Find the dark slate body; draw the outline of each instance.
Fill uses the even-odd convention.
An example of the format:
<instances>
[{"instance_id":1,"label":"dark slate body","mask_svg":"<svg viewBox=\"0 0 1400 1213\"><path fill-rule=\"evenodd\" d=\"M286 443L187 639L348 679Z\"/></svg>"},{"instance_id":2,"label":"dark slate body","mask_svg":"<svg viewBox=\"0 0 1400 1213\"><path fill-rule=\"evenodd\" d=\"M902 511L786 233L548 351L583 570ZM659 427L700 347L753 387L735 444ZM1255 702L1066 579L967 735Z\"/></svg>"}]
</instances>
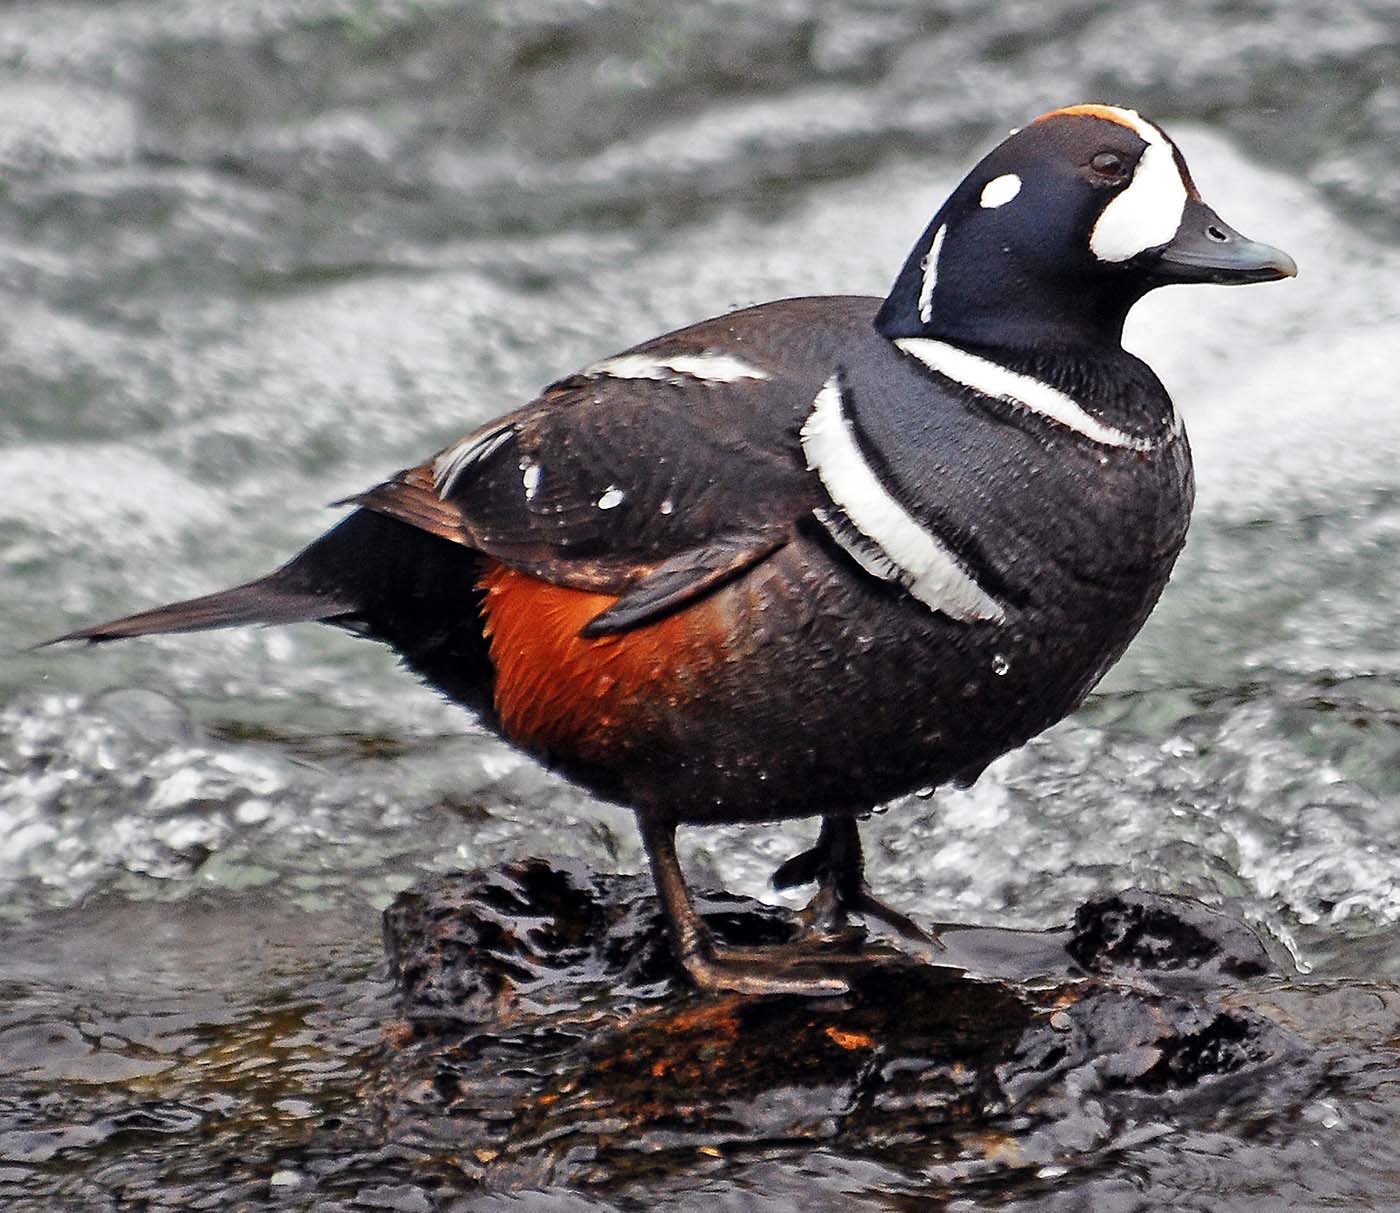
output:
<instances>
[{"instance_id":1,"label":"dark slate body","mask_svg":"<svg viewBox=\"0 0 1400 1213\"><path fill-rule=\"evenodd\" d=\"M655 355L728 353L772 376L729 383L573 376L505 420L494 450L462 473L441 505L454 511L455 542L413 532L411 573L396 559L385 610L372 609L383 564L358 558L339 592L359 628L396 646L424 678L492 717L492 668L481 639L473 548L559 584L628 596L646 592L649 572L684 553L760 552L753 563L706 596L729 626L721 660L664 698L636 703L626 750L604 769L546 750L540 756L606 797L689 822L747 821L864 810L920 786L967 777L1070 712L1124 649L1154 606L1184 539L1193 489L1186 441L1169 433L1170 401L1147 367L1123 352L1060 362L1078 396L1111 423L1161 442L1149 452L1104 447L1016 406L988 399L936 376L873 329L877 298L791 299L715 319L636 348ZM958 622L863 571L813 517L829 501L806 465L798 434L824 381L839 368L859 439L882 456L892 489L1008 608L1006 622ZM361 499L377 510L401 514L430 495L407 488L416 468ZM328 565L342 546L338 529L289 566L301 576ZM366 527L385 525L360 514L343 524L357 547ZM406 620L401 609L406 576L418 613ZM522 469L540 468L535 492L526 496ZM596 504L614 486L624 499L610 510Z\"/></svg>"}]
</instances>

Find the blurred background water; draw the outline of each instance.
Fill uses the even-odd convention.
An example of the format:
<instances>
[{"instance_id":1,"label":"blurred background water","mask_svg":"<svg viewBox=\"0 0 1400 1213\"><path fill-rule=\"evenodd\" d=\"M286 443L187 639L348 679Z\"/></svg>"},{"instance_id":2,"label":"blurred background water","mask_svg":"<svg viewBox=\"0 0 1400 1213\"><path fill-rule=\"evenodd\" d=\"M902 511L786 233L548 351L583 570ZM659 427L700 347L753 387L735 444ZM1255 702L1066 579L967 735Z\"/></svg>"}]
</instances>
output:
<instances>
[{"instance_id":1,"label":"blurred background water","mask_svg":"<svg viewBox=\"0 0 1400 1213\"><path fill-rule=\"evenodd\" d=\"M321 507L423 457L566 371L671 327L766 298L829 292L882 293L943 194L1009 127L1080 99L1128 103L1169 127L1205 195L1231 224L1296 256L1300 279L1266 289L1161 291L1135 311L1126 343L1151 362L1177 398L1197 452L1199 501L1188 548L1160 609L1080 714L994 766L974 788L899 803L865 827L875 888L921 917L1030 927L1060 924L1089 893L1134 884L1221 900L1265 931L1317 978L1400 977L1400 392L1400 12L1393 0L1110 2L595 0L278 0L28 3L0 15L0 932L0 1187L18 1208L100 1206L117 1182L183 1208L199 1193L302 1208L305 1176L277 1160L352 1103L356 1068L392 1011L378 978L377 910L424 873L530 854L572 855L609 870L642 864L630 817L549 777L397 670L388 653L314 626L143 641L89 652L23 648L70 627L263 573L333 521ZM766 875L813 832L802 825L686 833L683 851L695 877L767 897ZM883 1176L842 1172L843 1207L887 1207ZM383 1158L344 1173L344 1198L400 1182ZM1179 1159L1158 1172L1190 1191L1200 1176ZM1278 1183L1319 1183L1287 1163ZM763 1189L747 1175L729 1197Z\"/></svg>"}]
</instances>

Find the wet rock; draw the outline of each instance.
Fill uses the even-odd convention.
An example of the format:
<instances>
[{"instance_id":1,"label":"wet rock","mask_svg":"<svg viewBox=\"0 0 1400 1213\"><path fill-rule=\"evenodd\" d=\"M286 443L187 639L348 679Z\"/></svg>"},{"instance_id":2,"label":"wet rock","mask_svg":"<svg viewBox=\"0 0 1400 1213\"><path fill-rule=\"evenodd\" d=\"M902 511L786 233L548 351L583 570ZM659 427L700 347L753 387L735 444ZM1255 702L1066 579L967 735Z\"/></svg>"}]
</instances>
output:
<instances>
[{"instance_id":1,"label":"wet rock","mask_svg":"<svg viewBox=\"0 0 1400 1213\"><path fill-rule=\"evenodd\" d=\"M677 980L660 911L646 876L596 875L579 864L528 859L491 869L439 877L399 896L384 914L385 951L401 994L405 1019L489 1023L525 1012L558 1013L603 999L617 1011L657 995ZM747 944L776 943L790 938L796 926L788 913L751 900L722 894L697 898L699 909L728 939Z\"/></svg>"},{"instance_id":2,"label":"wet rock","mask_svg":"<svg viewBox=\"0 0 1400 1213\"><path fill-rule=\"evenodd\" d=\"M1265 1016L1240 1008L1229 1009L1179 998L1118 991L1097 991L1058 1011L1022 1035L1010 1060L997 1068L996 1081L1006 1098L1006 1108L1052 1121L1075 1119L1093 1101L1098 1107L1115 1109L1124 1119L1167 1118L1187 1108L1207 1117L1251 1096L1291 1065L1309 1084L1318 1078L1308 1047Z\"/></svg>"},{"instance_id":3,"label":"wet rock","mask_svg":"<svg viewBox=\"0 0 1400 1213\"><path fill-rule=\"evenodd\" d=\"M1126 975L1134 974L1161 981L1190 975L1202 983L1217 985L1270 973L1275 969L1262 942L1248 927L1229 916L1192 899L1132 889L1092 899L1075 912L1072 936L1066 946L1071 957L1091 973Z\"/></svg>"},{"instance_id":4,"label":"wet rock","mask_svg":"<svg viewBox=\"0 0 1400 1213\"><path fill-rule=\"evenodd\" d=\"M1206 987L1264 970L1268 958L1245 927L1196 903L1134 892L1086 905L1071 932L1036 934L980 929L948 930L948 963L936 965L871 946L871 964L852 968L849 995L818 999L698 994L674 965L649 881L531 860L473 873L440 877L401 897L384 916L391 971L399 989L404 1020L390 1029L374 1099L388 1139L400 1147L453 1156L469 1179L489 1189L520 1190L560 1185L607 1190L695 1179L743 1160L825 1149L875 1160L897 1153L905 1165L960 1183L981 1172L1087 1161L1105 1149L1149 1140L1187 1117L1201 1123L1253 1099L1268 1106L1281 1088L1291 1101L1320 1081L1323 1066L1296 1036L1245 1006L1225 1006ZM736 945L786 941L798 930L794 915L749 899L715 895L698 902L719 935ZM1166 993L1123 977L1189 971L1198 989Z\"/></svg>"}]
</instances>

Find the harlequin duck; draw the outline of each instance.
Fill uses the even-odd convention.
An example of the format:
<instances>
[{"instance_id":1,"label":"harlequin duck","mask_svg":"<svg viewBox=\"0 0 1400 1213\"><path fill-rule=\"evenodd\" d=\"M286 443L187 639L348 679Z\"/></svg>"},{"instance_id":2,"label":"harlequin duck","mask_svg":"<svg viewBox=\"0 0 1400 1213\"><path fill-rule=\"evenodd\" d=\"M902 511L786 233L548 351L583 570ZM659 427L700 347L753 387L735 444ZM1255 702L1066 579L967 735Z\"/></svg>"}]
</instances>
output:
<instances>
[{"instance_id":1,"label":"harlequin duck","mask_svg":"<svg viewBox=\"0 0 1400 1213\"><path fill-rule=\"evenodd\" d=\"M718 948L687 893L673 842L677 826L822 816L818 844L778 869L778 884L817 881L823 923L855 911L916 935L919 928L866 890L855 816L921 786L974 779L989 762L1066 716L1121 654L1156 602L1184 540L1194 485L1182 423L1157 376L1119 344L1126 313L1149 289L1173 283L1255 283L1294 275L1289 256L1234 232L1201 200L1178 148L1157 125L1124 108L1083 104L1044 114L991 151L951 194L915 245L888 295L784 299L701 322L594 363L422 463L343 503L359 508L279 570L240 587L73 632L61 639L90 641L243 624L319 620L389 643L415 672L510 740L598 794L634 808L680 963L699 986L743 991L829 993L845 984L814 948Z\"/></svg>"}]
</instances>

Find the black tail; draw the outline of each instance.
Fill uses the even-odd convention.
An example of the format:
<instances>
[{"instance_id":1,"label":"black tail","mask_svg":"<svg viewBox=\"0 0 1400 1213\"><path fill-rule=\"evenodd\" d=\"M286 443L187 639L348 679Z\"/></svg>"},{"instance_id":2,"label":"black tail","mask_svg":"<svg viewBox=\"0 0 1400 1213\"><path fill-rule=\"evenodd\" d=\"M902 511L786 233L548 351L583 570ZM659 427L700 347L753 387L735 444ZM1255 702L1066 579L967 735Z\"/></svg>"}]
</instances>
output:
<instances>
[{"instance_id":1,"label":"black tail","mask_svg":"<svg viewBox=\"0 0 1400 1213\"><path fill-rule=\"evenodd\" d=\"M248 624L275 624L323 620L347 613L348 605L333 598L298 590L286 584L288 569L284 568L264 578L212 594L170 604L111 621L76 630L45 643L85 640L94 643L160 633L188 632Z\"/></svg>"},{"instance_id":2,"label":"black tail","mask_svg":"<svg viewBox=\"0 0 1400 1213\"><path fill-rule=\"evenodd\" d=\"M391 645L415 671L451 697L475 707L488 706L491 669L480 614L479 561L472 550L394 518L360 508L281 568L262 578L237 587L70 632L49 642L80 641L96 643L151 634L193 631L249 624L280 624L313 620L333 624Z\"/></svg>"}]
</instances>

